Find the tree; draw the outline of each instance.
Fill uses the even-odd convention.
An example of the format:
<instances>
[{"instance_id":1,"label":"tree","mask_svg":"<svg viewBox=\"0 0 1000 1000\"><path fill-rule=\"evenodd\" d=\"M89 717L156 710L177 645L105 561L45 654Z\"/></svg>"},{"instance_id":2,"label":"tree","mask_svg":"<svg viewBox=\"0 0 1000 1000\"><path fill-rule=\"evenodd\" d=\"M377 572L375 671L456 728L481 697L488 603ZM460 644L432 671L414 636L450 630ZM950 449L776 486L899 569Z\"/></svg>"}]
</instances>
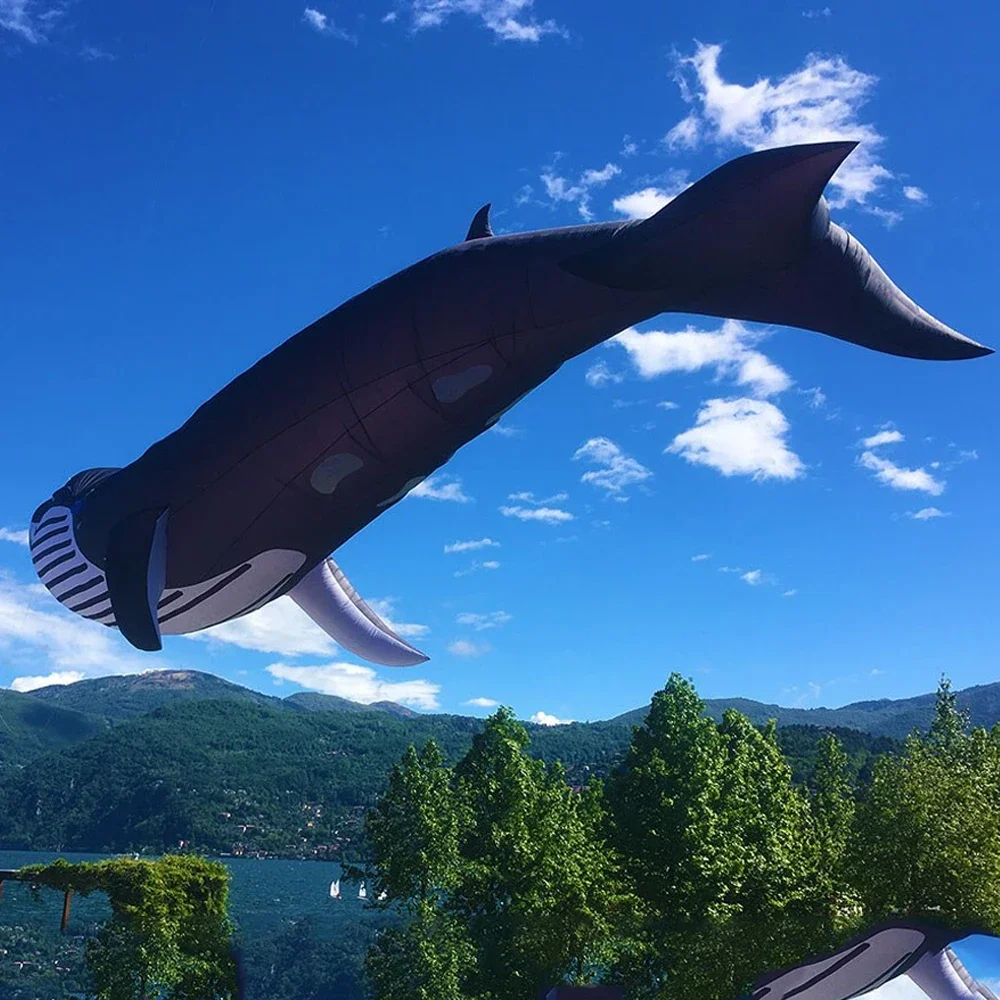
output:
<instances>
[{"instance_id":1,"label":"tree","mask_svg":"<svg viewBox=\"0 0 1000 1000\"><path fill-rule=\"evenodd\" d=\"M880 757L860 807L851 852L851 866L868 918L875 920L901 915L943 921L955 926L980 926L995 934L1000 928L1000 727L969 729L966 717L958 711L947 679L941 679L934 720L929 734L912 733L901 756Z\"/></svg>"}]
</instances>

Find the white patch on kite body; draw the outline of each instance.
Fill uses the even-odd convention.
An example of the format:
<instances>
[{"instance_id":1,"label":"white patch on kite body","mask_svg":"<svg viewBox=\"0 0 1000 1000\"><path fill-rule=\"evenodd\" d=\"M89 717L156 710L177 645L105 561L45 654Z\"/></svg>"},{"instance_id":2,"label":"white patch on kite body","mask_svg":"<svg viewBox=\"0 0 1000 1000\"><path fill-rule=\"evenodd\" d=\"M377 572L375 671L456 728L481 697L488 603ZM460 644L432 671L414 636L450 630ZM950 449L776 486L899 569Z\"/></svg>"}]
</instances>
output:
<instances>
[{"instance_id":1,"label":"white patch on kite body","mask_svg":"<svg viewBox=\"0 0 1000 1000\"><path fill-rule=\"evenodd\" d=\"M284 582L300 569L306 560L306 555L296 550L274 549L260 553L238 567L193 585L165 589L159 603L158 616L161 634L184 634L198 631L253 611L269 601Z\"/></svg>"},{"instance_id":2,"label":"white patch on kite body","mask_svg":"<svg viewBox=\"0 0 1000 1000\"><path fill-rule=\"evenodd\" d=\"M331 495L343 479L350 474L359 470L363 467L363 460L351 453L336 453L323 460L314 470L310 478L310 484L318 492L325 495Z\"/></svg>"},{"instance_id":3,"label":"white patch on kite body","mask_svg":"<svg viewBox=\"0 0 1000 1000\"><path fill-rule=\"evenodd\" d=\"M445 375L435 379L432 385L432 390L436 398L443 403L453 403L490 378L493 373L492 365L480 364L472 366L457 374Z\"/></svg>"},{"instance_id":4,"label":"white patch on kite body","mask_svg":"<svg viewBox=\"0 0 1000 1000\"><path fill-rule=\"evenodd\" d=\"M427 478L425 475L408 480L406 483L399 491L387 499L376 504L378 508L383 508L402 499L408 493Z\"/></svg>"}]
</instances>

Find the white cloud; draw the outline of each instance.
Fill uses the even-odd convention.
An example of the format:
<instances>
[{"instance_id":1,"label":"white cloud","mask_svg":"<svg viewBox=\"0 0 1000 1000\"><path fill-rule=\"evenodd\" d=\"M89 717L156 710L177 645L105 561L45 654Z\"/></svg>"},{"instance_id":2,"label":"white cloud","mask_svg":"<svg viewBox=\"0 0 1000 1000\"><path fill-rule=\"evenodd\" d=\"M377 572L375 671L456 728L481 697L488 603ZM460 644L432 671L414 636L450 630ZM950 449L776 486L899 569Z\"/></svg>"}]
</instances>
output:
<instances>
[{"instance_id":1,"label":"white cloud","mask_svg":"<svg viewBox=\"0 0 1000 1000\"><path fill-rule=\"evenodd\" d=\"M0 527L0 540L9 542L27 547L28 545L28 529L13 529L5 527Z\"/></svg>"},{"instance_id":2,"label":"white cloud","mask_svg":"<svg viewBox=\"0 0 1000 1000\"><path fill-rule=\"evenodd\" d=\"M0 0L0 28L11 32L30 44L40 44L46 42L53 27L65 15L67 4L61 1L51 5L31 0Z\"/></svg>"},{"instance_id":3,"label":"white cloud","mask_svg":"<svg viewBox=\"0 0 1000 1000\"><path fill-rule=\"evenodd\" d=\"M389 701L417 708L431 710L439 707L437 696L440 691L440 685L421 679L393 682L380 679L373 668L348 662L335 662L321 665L299 666L277 663L267 666L267 672L280 681L289 681L305 688L367 704L379 701Z\"/></svg>"},{"instance_id":4,"label":"white cloud","mask_svg":"<svg viewBox=\"0 0 1000 1000\"><path fill-rule=\"evenodd\" d=\"M755 569L741 574L740 579L751 586L758 586L764 582L763 573L760 569Z\"/></svg>"},{"instance_id":5,"label":"white cloud","mask_svg":"<svg viewBox=\"0 0 1000 1000\"><path fill-rule=\"evenodd\" d=\"M631 219L645 219L659 211L691 185L686 172L677 171L671 174L665 186L648 186L614 199L613 206L615 211Z\"/></svg>"},{"instance_id":6,"label":"white cloud","mask_svg":"<svg viewBox=\"0 0 1000 1000\"><path fill-rule=\"evenodd\" d=\"M522 429L505 424L497 423L491 427L490 431L504 437L518 437L522 435Z\"/></svg>"},{"instance_id":7,"label":"white cloud","mask_svg":"<svg viewBox=\"0 0 1000 1000\"><path fill-rule=\"evenodd\" d=\"M487 613L460 613L456 618L456 624L469 626L478 632L502 626L512 620L513 616L505 611L496 611Z\"/></svg>"},{"instance_id":8,"label":"white cloud","mask_svg":"<svg viewBox=\"0 0 1000 1000\"><path fill-rule=\"evenodd\" d=\"M568 499L568 493L564 492L559 492L544 498L536 498L532 491L520 491L508 494L507 499L519 503L527 503L536 506L543 506L555 503L559 503Z\"/></svg>"},{"instance_id":9,"label":"white cloud","mask_svg":"<svg viewBox=\"0 0 1000 1000\"><path fill-rule=\"evenodd\" d=\"M15 677L11 684L11 689L17 692L26 693L51 685L64 685L71 684L84 679L85 673L78 671L60 671L42 676L25 676Z\"/></svg>"},{"instance_id":10,"label":"white cloud","mask_svg":"<svg viewBox=\"0 0 1000 1000\"><path fill-rule=\"evenodd\" d=\"M558 524L574 520L574 515L559 508L541 507L527 508L520 506L502 506L497 509L503 516L515 518L526 522L535 521L548 524Z\"/></svg>"},{"instance_id":11,"label":"white cloud","mask_svg":"<svg viewBox=\"0 0 1000 1000\"><path fill-rule=\"evenodd\" d=\"M679 409L679 405L677 403L669 401L663 401L656 403L657 407L665 410L670 411Z\"/></svg>"},{"instance_id":12,"label":"white cloud","mask_svg":"<svg viewBox=\"0 0 1000 1000\"><path fill-rule=\"evenodd\" d=\"M860 442L863 448L870 449L884 445L901 442L905 439L903 434L897 430L884 429L871 436L865 438Z\"/></svg>"},{"instance_id":13,"label":"white cloud","mask_svg":"<svg viewBox=\"0 0 1000 1000\"><path fill-rule=\"evenodd\" d=\"M326 655L334 653L338 647L290 597L283 596L267 604L260 609L245 616L227 621L204 630L186 635L187 639L204 642L219 642L258 652L275 653L283 656Z\"/></svg>"},{"instance_id":14,"label":"white cloud","mask_svg":"<svg viewBox=\"0 0 1000 1000\"><path fill-rule=\"evenodd\" d=\"M693 111L670 131L665 139L672 148L692 148L707 140L732 143L753 150L803 143L838 140L860 140L861 144L838 171L830 183L836 193L830 202L835 208L850 204L863 205L892 174L879 160L879 149L884 139L874 125L861 121L859 114L877 83L877 77L855 70L842 58L810 54L799 69L774 81L762 77L748 87L723 80L718 67L722 45L698 45L693 55L680 60L677 80L685 99Z\"/></svg>"},{"instance_id":15,"label":"white cloud","mask_svg":"<svg viewBox=\"0 0 1000 1000\"><path fill-rule=\"evenodd\" d=\"M772 478L795 479L804 474L804 466L798 456L787 447L786 438L789 426L781 410L768 401L743 398L731 400L711 399L703 404L696 417L696 425L676 436L665 451L681 456L690 463L705 465L716 469L726 476L748 475L757 480Z\"/></svg>"},{"instance_id":16,"label":"white cloud","mask_svg":"<svg viewBox=\"0 0 1000 1000\"><path fill-rule=\"evenodd\" d=\"M589 368L585 374L585 379L588 385L595 388L600 388L610 384L617 384L622 382L625 377L623 373L617 372L613 372L605 361L602 360L597 362Z\"/></svg>"},{"instance_id":17,"label":"white cloud","mask_svg":"<svg viewBox=\"0 0 1000 1000\"><path fill-rule=\"evenodd\" d=\"M797 593L797 589L790 589L783 592L782 597L788 598L794 597Z\"/></svg>"},{"instance_id":18,"label":"white cloud","mask_svg":"<svg viewBox=\"0 0 1000 1000\"><path fill-rule=\"evenodd\" d=\"M165 659L155 654L138 653L129 646L119 632L66 611L39 585L22 586L0 572L0 648L8 665L30 663L33 668L47 668L53 672L78 672L86 676L129 673L169 666Z\"/></svg>"},{"instance_id":19,"label":"white cloud","mask_svg":"<svg viewBox=\"0 0 1000 1000\"><path fill-rule=\"evenodd\" d=\"M540 725L549 727L567 724L575 720L565 719L561 719L551 714L541 711L536 711L530 718L530 722Z\"/></svg>"},{"instance_id":20,"label":"white cloud","mask_svg":"<svg viewBox=\"0 0 1000 1000\"><path fill-rule=\"evenodd\" d=\"M454 575L457 579L476 572L479 570L495 570L501 567L501 562L494 560L487 560L481 562L475 561L469 565L466 569L454 571Z\"/></svg>"},{"instance_id":21,"label":"white cloud","mask_svg":"<svg viewBox=\"0 0 1000 1000\"><path fill-rule=\"evenodd\" d=\"M398 622L395 618L394 598L381 598L368 601L369 605L391 630L403 638L420 638L427 635L431 629L425 624Z\"/></svg>"},{"instance_id":22,"label":"white cloud","mask_svg":"<svg viewBox=\"0 0 1000 1000\"><path fill-rule=\"evenodd\" d=\"M486 537L478 540L458 541L444 545L444 554L469 552L491 547L500 547L500 543L490 538Z\"/></svg>"},{"instance_id":23,"label":"white cloud","mask_svg":"<svg viewBox=\"0 0 1000 1000\"><path fill-rule=\"evenodd\" d=\"M357 36L351 34L338 27L329 16L313 8L305 8L302 20L319 33L323 34L356 44L358 41Z\"/></svg>"},{"instance_id":24,"label":"white cloud","mask_svg":"<svg viewBox=\"0 0 1000 1000\"><path fill-rule=\"evenodd\" d=\"M466 639L457 639L448 646L448 652L456 656L470 658L479 656L489 651L490 647L486 644L478 644Z\"/></svg>"},{"instance_id":25,"label":"white cloud","mask_svg":"<svg viewBox=\"0 0 1000 1000\"><path fill-rule=\"evenodd\" d=\"M697 554L691 557L691 562L698 562L705 561L711 558L710 554L700 553L702 554Z\"/></svg>"},{"instance_id":26,"label":"white cloud","mask_svg":"<svg viewBox=\"0 0 1000 1000\"><path fill-rule=\"evenodd\" d=\"M908 200L920 204L926 203L928 199L927 193L917 186L908 185L903 187L903 195Z\"/></svg>"},{"instance_id":27,"label":"white cloud","mask_svg":"<svg viewBox=\"0 0 1000 1000\"><path fill-rule=\"evenodd\" d=\"M935 478L923 468L909 469L897 465L889 460L882 458L871 451L864 451L857 461L862 467L875 473L880 482L895 489L921 491L934 496L940 496L945 490L945 482Z\"/></svg>"},{"instance_id":28,"label":"white cloud","mask_svg":"<svg viewBox=\"0 0 1000 1000\"><path fill-rule=\"evenodd\" d=\"M830 17L832 13L831 8L827 7L820 9L810 9L802 11L802 16L807 19L828 18Z\"/></svg>"},{"instance_id":29,"label":"white cloud","mask_svg":"<svg viewBox=\"0 0 1000 1000\"><path fill-rule=\"evenodd\" d=\"M619 154L626 157L636 155L638 152L638 146L627 133L623 138L622 147Z\"/></svg>"},{"instance_id":30,"label":"white cloud","mask_svg":"<svg viewBox=\"0 0 1000 1000\"><path fill-rule=\"evenodd\" d=\"M381 23L386 23L384 24L392 23L396 21L398 17L398 11L389 11L380 19Z\"/></svg>"},{"instance_id":31,"label":"white cloud","mask_svg":"<svg viewBox=\"0 0 1000 1000\"><path fill-rule=\"evenodd\" d=\"M766 397L785 391L793 384L789 375L763 354L751 346L760 337L738 321L726 320L717 331L701 331L691 327L679 332L654 331L640 332L632 327L621 332L611 341L623 347L641 376L648 379L672 372L692 373L706 367L714 369L718 378L726 377L750 389L757 396Z\"/></svg>"},{"instance_id":32,"label":"white cloud","mask_svg":"<svg viewBox=\"0 0 1000 1000\"><path fill-rule=\"evenodd\" d=\"M533 0L408 0L412 11L412 25L417 30L441 25L454 14L463 14L476 18L499 39L506 41L537 42L546 35L566 35L565 30L551 20L539 21L532 16Z\"/></svg>"},{"instance_id":33,"label":"white cloud","mask_svg":"<svg viewBox=\"0 0 1000 1000\"><path fill-rule=\"evenodd\" d=\"M581 477L581 481L603 489L617 498L624 498L623 493L626 487L649 480L654 473L633 458L625 454L617 444L605 437L596 437L588 440L573 454L573 461L582 459L600 467L584 473Z\"/></svg>"},{"instance_id":34,"label":"white cloud","mask_svg":"<svg viewBox=\"0 0 1000 1000\"><path fill-rule=\"evenodd\" d=\"M481 708L490 708L495 707L500 703L493 699L485 697L475 697L467 700L463 704Z\"/></svg>"},{"instance_id":35,"label":"white cloud","mask_svg":"<svg viewBox=\"0 0 1000 1000\"><path fill-rule=\"evenodd\" d=\"M461 482L458 478L435 475L425 479L411 490L406 496L440 501L448 501L462 503L471 502L472 498L466 495L462 490Z\"/></svg>"},{"instance_id":36,"label":"white cloud","mask_svg":"<svg viewBox=\"0 0 1000 1000\"><path fill-rule=\"evenodd\" d=\"M554 168L549 168L540 175L548 197L552 203L562 202L575 203L582 218L586 221L592 220L591 199L592 189L605 184L621 172L617 165L609 162L602 169L589 169L584 171L575 183L568 181L566 177L554 173Z\"/></svg>"},{"instance_id":37,"label":"white cloud","mask_svg":"<svg viewBox=\"0 0 1000 1000\"><path fill-rule=\"evenodd\" d=\"M812 409L822 409L825 405L827 401L827 397L820 387L813 387L800 390L799 391L808 397L808 406Z\"/></svg>"},{"instance_id":38,"label":"white cloud","mask_svg":"<svg viewBox=\"0 0 1000 1000\"><path fill-rule=\"evenodd\" d=\"M950 516L950 512L945 512L934 506L930 506L921 509L915 512L907 512L907 516L912 519L922 521Z\"/></svg>"}]
</instances>

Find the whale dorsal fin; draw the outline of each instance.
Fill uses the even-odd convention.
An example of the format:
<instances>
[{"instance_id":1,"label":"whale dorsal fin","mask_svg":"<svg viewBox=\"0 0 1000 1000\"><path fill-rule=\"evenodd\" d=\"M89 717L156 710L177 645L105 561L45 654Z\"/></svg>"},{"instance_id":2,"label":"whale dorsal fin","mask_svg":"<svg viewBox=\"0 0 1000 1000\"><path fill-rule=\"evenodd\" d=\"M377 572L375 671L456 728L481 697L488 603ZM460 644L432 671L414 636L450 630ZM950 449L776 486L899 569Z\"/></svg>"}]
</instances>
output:
<instances>
[{"instance_id":1,"label":"whale dorsal fin","mask_svg":"<svg viewBox=\"0 0 1000 1000\"><path fill-rule=\"evenodd\" d=\"M487 203L477 212L472 221L465 241L494 237L490 222L490 215L491 203Z\"/></svg>"},{"instance_id":2,"label":"whale dorsal fin","mask_svg":"<svg viewBox=\"0 0 1000 1000\"><path fill-rule=\"evenodd\" d=\"M106 580L116 625L126 639L136 648L147 651L156 651L162 648L156 610L165 584L167 509L144 509L129 515L115 525L109 533L105 565Z\"/></svg>"}]
</instances>

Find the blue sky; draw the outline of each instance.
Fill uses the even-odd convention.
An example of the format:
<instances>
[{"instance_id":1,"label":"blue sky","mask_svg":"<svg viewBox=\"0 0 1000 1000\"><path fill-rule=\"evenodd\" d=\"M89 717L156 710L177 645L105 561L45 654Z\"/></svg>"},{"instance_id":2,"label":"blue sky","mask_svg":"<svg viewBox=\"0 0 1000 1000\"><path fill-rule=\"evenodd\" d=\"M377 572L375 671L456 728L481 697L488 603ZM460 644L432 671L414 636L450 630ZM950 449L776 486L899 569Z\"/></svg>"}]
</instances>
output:
<instances>
[{"instance_id":1,"label":"blue sky","mask_svg":"<svg viewBox=\"0 0 1000 1000\"><path fill-rule=\"evenodd\" d=\"M644 703L674 669L693 676L703 696L735 695L808 706L923 693L946 671L958 687L997 680L996 358L940 365L888 357L811 333L670 314L572 361L417 491L346 544L336 556L352 583L432 659L416 669L371 669L341 652L286 600L202 636L167 638L162 655L137 654L109 630L67 615L35 585L22 535L33 508L80 468L126 464L277 343L378 279L462 238L477 207L492 200L495 229L506 232L647 214L719 163L756 147L837 137L863 140L828 191L836 219L861 239L901 287L951 327L995 347L996 248L994 13L970 8L960 17L915 16L909 4L666 5L640 0L624 5L521 0L407 0L398 4L178 3L165 12L118 2L0 0L0 96L4 126L0 226L0 683L25 690L52 676L56 680L159 667L201 668L278 695L308 687L367 701L389 698L421 709L485 714L496 701L544 721L605 718Z\"/></svg>"}]
</instances>

